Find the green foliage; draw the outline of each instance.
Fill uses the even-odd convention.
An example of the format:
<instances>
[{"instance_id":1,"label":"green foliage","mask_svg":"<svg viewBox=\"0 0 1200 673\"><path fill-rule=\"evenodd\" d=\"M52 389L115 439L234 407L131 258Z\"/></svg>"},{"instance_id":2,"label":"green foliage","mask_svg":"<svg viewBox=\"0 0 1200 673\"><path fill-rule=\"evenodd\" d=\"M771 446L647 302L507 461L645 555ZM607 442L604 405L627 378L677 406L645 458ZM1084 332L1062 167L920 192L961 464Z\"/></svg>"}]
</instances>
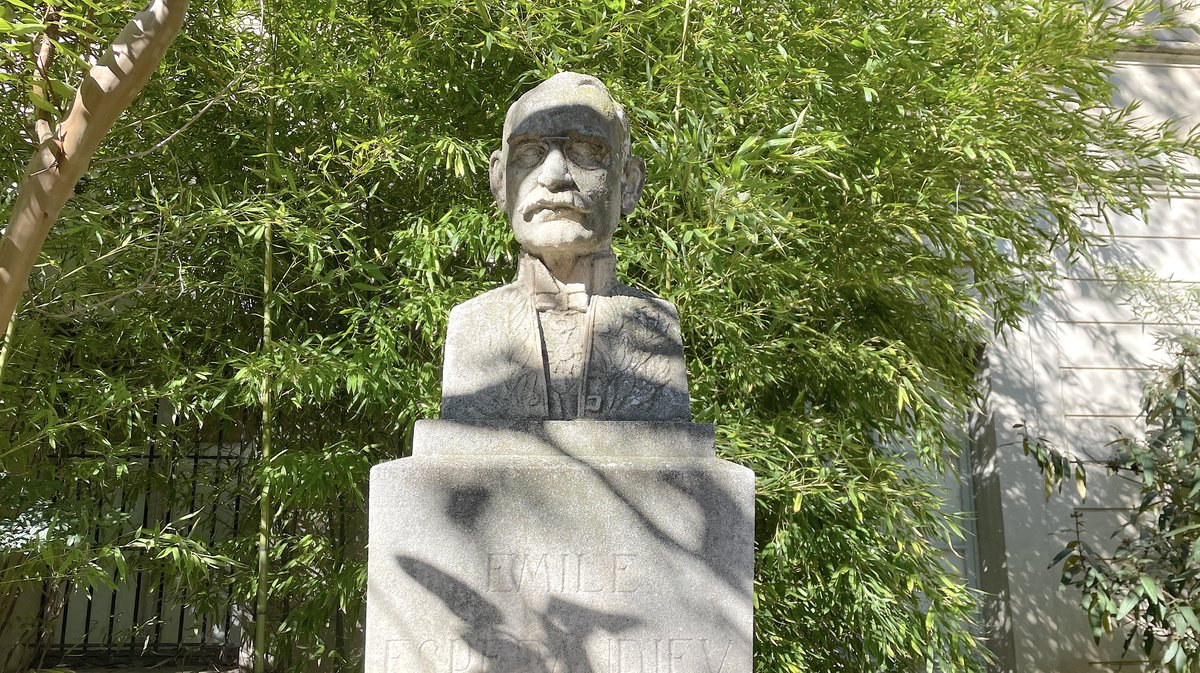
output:
<instances>
[{"instance_id":1,"label":"green foliage","mask_svg":"<svg viewBox=\"0 0 1200 673\"><path fill-rule=\"evenodd\" d=\"M674 300L681 312L697 421L717 423L722 454L752 467L759 477L756 668L761 671L979 670L981 646L969 630L974 597L946 568L939 543L959 534L930 481L962 443L957 429L974 392L972 354L977 343L1016 322L1026 301L1050 285L1055 253L1087 249L1082 218L1138 209L1150 181L1174 181L1171 159L1196 147L1167 128L1137 130L1128 109L1111 109L1107 59L1137 37L1148 6L1053 0L989 4L956 0L563 2L269 2L194 0L191 17L161 71L113 133L46 246L0 387L5 484L25 483L16 507L61 522L4 551L25 555L73 539L88 553L179 577L178 589L217 597L215 574L244 610L255 596L252 524L208 542L198 521L168 522L186 543L142 530L137 544L101 523L105 495L150 484L187 461L174 447L225 428L253 450L260 393L269 386L276 403L270 464L222 487L242 489L248 503L268 482L276 502L271 550L272 653L281 670L355 670L364 578L364 490L370 464L402 455L416 419L437 416L441 343L450 307L511 277L516 248L488 193L484 168L511 100L560 68L596 74L630 110L635 151L648 161L647 194L616 240L621 276ZM30 31L7 30L0 74L0 155L13 176L29 150ZM56 0L63 48L86 58L133 6ZM264 224L272 226L274 344L262 345ZM14 26L45 20L21 2L6 0L4 19ZM151 469L136 460L151 443L162 451ZM55 77L70 83L74 60L59 58ZM74 565L63 566L75 582L100 581ZM81 487L98 493L72 506Z\"/></svg>"},{"instance_id":2,"label":"green foliage","mask_svg":"<svg viewBox=\"0 0 1200 673\"><path fill-rule=\"evenodd\" d=\"M1160 348L1171 353L1172 363L1159 368L1143 389L1140 407L1146 429L1140 437L1122 433L1109 444L1109 456L1103 460L1081 459L1042 438L1025 437L1024 444L1045 478L1048 499L1052 489L1072 475L1081 500L1086 497L1089 473L1101 469L1136 486L1139 504L1130 511L1126 524L1112 534L1111 548L1097 549L1083 541L1081 517L1076 513L1076 535L1056 557L1053 564L1062 563L1062 583L1078 590L1095 638L1123 634L1125 648L1139 647L1162 670L1179 673L1200 670L1200 625L1196 600L1200 587L1200 452L1195 438L1200 409L1200 342L1182 326L1194 325L1200 313L1200 293L1194 288L1181 288L1142 268L1105 269L1105 275L1117 279L1114 286L1136 317L1167 331L1158 336Z\"/></svg>"},{"instance_id":3,"label":"green foliage","mask_svg":"<svg viewBox=\"0 0 1200 673\"><path fill-rule=\"evenodd\" d=\"M1164 368L1145 388L1141 408L1148 427L1144 437L1120 436L1112 444L1114 452L1103 464L1110 472L1132 476L1140 485L1141 501L1123 528L1113 549L1094 549L1077 535L1054 560L1062 563L1062 582L1079 590L1096 640L1119 631L1124 633L1126 650L1136 644L1165 671L1182 673L1200 668L1200 623L1195 599L1200 589L1200 452L1196 439L1196 426L1200 411L1200 353L1190 347L1181 352L1174 366ZM1081 495L1086 481L1086 462L1066 456L1042 440L1033 454L1050 489L1073 465Z\"/></svg>"}]
</instances>

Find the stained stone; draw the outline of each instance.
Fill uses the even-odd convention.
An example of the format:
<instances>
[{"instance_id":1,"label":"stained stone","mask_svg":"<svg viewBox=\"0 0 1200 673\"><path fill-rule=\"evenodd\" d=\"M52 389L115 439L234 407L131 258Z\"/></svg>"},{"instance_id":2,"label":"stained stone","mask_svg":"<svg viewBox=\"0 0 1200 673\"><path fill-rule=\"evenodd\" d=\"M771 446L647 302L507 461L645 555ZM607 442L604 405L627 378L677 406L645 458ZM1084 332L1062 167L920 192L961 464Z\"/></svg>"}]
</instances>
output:
<instances>
[{"instance_id":1,"label":"stained stone","mask_svg":"<svg viewBox=\"0 0 1200 673\"><path fill-rule=\"evenodd\" d=\"M415 456L375 466L371 478L366 673L750 673L752 645L753 525L754 481L750 470L716 458L689 457L712 428L662 425L659 446L638 458L596 448L613 429L565 431L573 422L530 428L524 436L510 424L465 426L450 421L426 421L419 430ZM515 455L479 453L476 438L491 435L556 437L557 455L528 451ZM655 423L638 429L640 450L653 445ZM535 446L544 440L514 440L506 445ZM680 437L691 437L691 448L680 450Z\"/></svg>"}]
</instances>

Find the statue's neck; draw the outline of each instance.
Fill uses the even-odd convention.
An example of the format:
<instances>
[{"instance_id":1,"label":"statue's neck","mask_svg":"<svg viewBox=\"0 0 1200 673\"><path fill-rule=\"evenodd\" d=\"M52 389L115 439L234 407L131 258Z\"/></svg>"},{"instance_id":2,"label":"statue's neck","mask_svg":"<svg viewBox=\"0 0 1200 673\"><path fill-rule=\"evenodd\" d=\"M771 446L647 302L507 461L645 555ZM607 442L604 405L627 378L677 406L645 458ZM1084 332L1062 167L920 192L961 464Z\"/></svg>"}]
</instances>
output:
<instances>
[{"instance_id":1,"label":"statue's neck","mask_svg":"<svg viewBox=\"0 0 1200 673\"><path fill-rule=\"evenodd\" d=\"M518 281L531 285L534 292L541 293L557 293L565 290L576 291L581 289L589 295L603 294L606 289L615 282L615 258L609 249L582 256L554 256L538 257L523 251L519 260Z\"/></svg>"}]
</instances>

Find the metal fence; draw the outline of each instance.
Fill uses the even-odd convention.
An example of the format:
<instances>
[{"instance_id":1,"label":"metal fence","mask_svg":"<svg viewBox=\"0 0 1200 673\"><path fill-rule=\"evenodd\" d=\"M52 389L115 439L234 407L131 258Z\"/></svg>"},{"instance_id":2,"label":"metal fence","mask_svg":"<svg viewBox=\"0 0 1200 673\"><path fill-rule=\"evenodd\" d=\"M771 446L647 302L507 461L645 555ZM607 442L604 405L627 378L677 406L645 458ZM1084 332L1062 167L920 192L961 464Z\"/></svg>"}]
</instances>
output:
<instances>
[{"instance_id":1,"label":"metal fence","mask_svg":"<svg viewBox=\"0 0 1200 673\"><path fill-rule=\"evenodd\" d=\"M78 588L68 592L52 632L45 635L44 665L81 666L176 660L231 664L237 661L243 617L232 603L229 587L213 587L205 597L189 596L176 581L161 571L141 569L131 573L113 588ZM130 467L144 472L146 479L130 481L140 485L112 493L92 493L100 508L112 508L129 517L126 524L129 534L141 528L156 530L172 523L182 513L199 511L179 532L212 546L233 539L243 522L248 499L243 497L245 472L256 451L252 436L226 430L206 441L198 430L185 447L176 442L166 447L150 443L145 454L134 459ZM48 606L43 601L41 618L45 620Z\"/></svg>"}]
</instances>

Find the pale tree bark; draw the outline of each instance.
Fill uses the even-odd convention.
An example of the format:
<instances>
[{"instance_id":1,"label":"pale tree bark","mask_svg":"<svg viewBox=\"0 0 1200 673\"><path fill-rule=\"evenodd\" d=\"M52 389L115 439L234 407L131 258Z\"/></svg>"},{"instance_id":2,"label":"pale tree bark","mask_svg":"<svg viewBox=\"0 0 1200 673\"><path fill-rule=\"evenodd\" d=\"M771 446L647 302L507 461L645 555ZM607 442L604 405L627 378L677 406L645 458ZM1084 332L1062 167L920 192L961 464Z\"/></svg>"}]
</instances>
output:
<instances>
[{"instance_id":1,"label":"pale tree bark","mask_svg":"<svg viewBox=\"0 0 1200 673\"><path fill-rule=\"evenodd\" d=\"M37 121L38 146L24 171L10 218L0 242L0 334L4 334L49 231L89 165L94 152L117 118L129 105L157 68L163 55L180 30L190 0L150 0L149 4L127 24L101 59L83 78L72 107L55 129L44 118Z\"/></svg>"}]
</instances>

